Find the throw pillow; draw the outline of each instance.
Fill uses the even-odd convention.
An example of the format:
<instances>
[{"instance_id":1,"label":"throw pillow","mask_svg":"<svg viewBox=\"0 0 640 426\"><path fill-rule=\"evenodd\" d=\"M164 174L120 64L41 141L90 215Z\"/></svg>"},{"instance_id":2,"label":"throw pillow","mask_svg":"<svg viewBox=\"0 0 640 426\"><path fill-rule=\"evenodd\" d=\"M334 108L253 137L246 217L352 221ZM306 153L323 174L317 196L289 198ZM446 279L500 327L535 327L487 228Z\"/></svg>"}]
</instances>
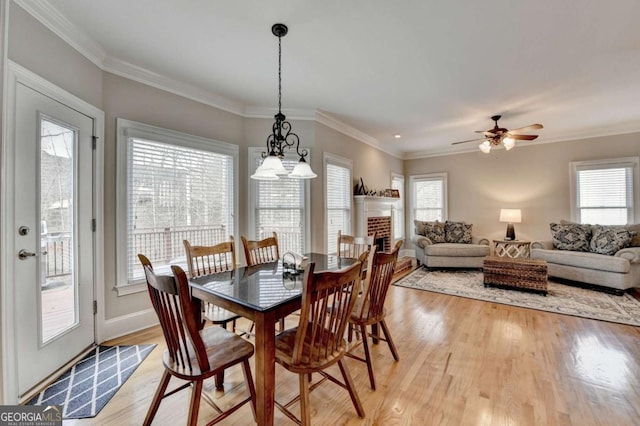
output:
<instances>
[{"instance_id":1,"label":"throw pillow","mask_svg":"<svg viewBox=\"0 0 640 426\"><path fill-rule=\"evenodd\" d=\"M590 251L596 253L607 255L614 255L619 250L629 246L633 238L630 232L625 227L619 226L607 226L595 225L592 227L593 233L590 243Z\"/></svg>"},{"instance_id":2,"label":"throw pillow","mask_svg":"<svg viewBox=\"0 0 640 426\"><path fill-rule=\"evenodd\" d=\"M426 236L425 229L425 224L426 222L419 220L414 220L415 231L416 235L421 235Z\"/></svg>"},{"instance_id":3,"label":"throw pillow","mask_svg":"<svg viewBox=\"0 0 640 426\"><path fill-rule=\"evenodd\" d=\"M442 222L437 221L433 222L425 222L425 236L430 239L434 243L445 243L445 224Z\"/></svg>"},{"instance_id":4,"label":"throw pillow","mask_svg":"<svg viewBox=\"0 0 640 426\"><path fill-rule=\"evenodd\" d=\"M589 251L589 244L591 237L591 225L569 224L563 224L551 223L550 226L554 247L559 250L582 251Z\"/></svg>"},{"instance_id":5,"label":"throw pillow","mask_svg":"<svg viewBox=\"0 0 640 426\"><path fill-rule=\"evenodd\" d=\"M631 247L640 247L640 224L631 224L624 227L632 234L632 240L630 244Z\"/></svg>"},{"instance_id":6,"label":"throw pillow","mask_svg":"<svg viewBox=\"0 0 640 426\"><path fill-rule=\"evenodd\" d=\"M467 224L463 222L457 222L445 221L445 241L448 243L459 243L470 244L472 241L472 224Z\"/></svg>"}]
</instances>

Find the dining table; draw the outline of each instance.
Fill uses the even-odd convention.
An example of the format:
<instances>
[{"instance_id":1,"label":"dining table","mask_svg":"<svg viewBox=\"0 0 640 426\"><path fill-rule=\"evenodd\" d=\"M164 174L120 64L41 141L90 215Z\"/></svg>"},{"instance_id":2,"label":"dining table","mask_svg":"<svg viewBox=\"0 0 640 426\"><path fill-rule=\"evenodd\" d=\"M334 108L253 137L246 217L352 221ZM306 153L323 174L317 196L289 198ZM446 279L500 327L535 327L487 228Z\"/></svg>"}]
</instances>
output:
<instances>
[{"instance_id":1,"label":"dining table","mask_svg":"<svg viewBox=\"0 0 640 426\"><path fill-rule=\"evenodd\" d=\"M303 282L303 274L301 270L283 266L282 259L277 261L254 266L240 267L232 271L201 276L189 279L192 296L203 301L211 303L238 314L254 322L255 326L255 346L254 372L256 392L256 420L259 425L273 425L274 420L275 372L275 325L282 318L300 309L301 305ZM337 271L354 264L358 260L319 253L304 254L309 263L315 263L315 271Z\"/></svg>"}]
</instances>

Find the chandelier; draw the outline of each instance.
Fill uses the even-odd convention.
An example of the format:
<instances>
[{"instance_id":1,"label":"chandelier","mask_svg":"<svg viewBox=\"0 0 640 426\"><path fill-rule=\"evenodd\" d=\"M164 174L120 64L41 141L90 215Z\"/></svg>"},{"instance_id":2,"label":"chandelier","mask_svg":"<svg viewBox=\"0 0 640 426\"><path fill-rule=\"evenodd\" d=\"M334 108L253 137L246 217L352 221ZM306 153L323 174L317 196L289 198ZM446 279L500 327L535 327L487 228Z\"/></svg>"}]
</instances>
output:
<instances>
[{"instance_id":1,"label":"chandelier","mask_svg":"<svg viewBox=\"0 0 640 426\"><path fill-rule=\"evenodd\" d=\"M274 116L275 121L272 127L272 132L268 137L266 141L267 150L262 153L263 162L251 177L252 179L261 180L277 180L280 176L287 175L292 178L303 179L309 179L317 177L305 159L308 155L308 151L300 146L299 137L291 131L291 124L287 121L285 115L281 111L282 86L281 81L281 38L285 36L288 32L287 26L283 24L277 23L272 26L272 32L278 39L278 113ZM286 170L282 163L285 153L294 146L299 157L299 160L291 173Z\"/></svg>"}]
</instances>

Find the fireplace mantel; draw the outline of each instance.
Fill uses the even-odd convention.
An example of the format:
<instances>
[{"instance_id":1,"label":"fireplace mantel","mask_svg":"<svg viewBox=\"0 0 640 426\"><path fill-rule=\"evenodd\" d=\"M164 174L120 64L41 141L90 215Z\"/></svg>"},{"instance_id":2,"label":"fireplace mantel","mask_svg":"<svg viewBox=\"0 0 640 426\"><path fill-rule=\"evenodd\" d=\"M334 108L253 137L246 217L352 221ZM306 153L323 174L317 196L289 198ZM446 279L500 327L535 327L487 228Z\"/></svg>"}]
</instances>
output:
<instances>
[{"instance_id":1,"label":"fireplace mantel","mask_svg":"<svg viewBox=\"0 0 640 426\"><path fill-rule=\"evenodd\" d=\"M399 198L360 195L354 196L356 219L355 235L361 236L368 235L367 230L367 219L370 217L391 217L391 225L393 228L395 203L399 201ZM391 235L393 235L393 229L391 231Z\"/></svg>"}]
</instances>

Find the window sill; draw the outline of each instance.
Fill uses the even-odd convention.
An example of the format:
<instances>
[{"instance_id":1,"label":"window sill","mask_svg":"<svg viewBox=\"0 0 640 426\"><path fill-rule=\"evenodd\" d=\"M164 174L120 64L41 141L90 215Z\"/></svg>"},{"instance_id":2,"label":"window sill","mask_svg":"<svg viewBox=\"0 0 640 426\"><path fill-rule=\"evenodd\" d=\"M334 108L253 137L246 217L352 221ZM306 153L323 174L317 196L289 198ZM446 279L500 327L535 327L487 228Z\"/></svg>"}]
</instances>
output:
<instances>
[{"instance_id":1,"label":"window sill","mask_svg":"<svg viewBox=\"0 0 640 426\"><path fill-rule=\"evenodd\" d=\"M146 282L142 282L138 283L121 286L115 286L115 290L118 296L119 297L147 291L147 286Z\"/></svg>"}]
</instances>

